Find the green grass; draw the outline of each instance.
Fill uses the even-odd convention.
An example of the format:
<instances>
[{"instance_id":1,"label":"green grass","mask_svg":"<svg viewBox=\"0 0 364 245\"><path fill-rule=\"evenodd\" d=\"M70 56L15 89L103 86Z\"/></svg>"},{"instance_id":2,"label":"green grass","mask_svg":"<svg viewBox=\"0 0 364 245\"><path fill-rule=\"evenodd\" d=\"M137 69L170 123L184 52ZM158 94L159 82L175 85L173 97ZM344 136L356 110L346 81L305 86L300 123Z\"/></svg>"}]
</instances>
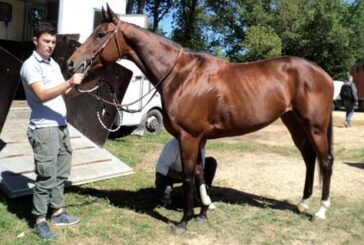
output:
<instances>
[{"instance_id":1,"label":"green grass","mask_svg":"<svg viewBox=\"0 0 364 245\"><path fill-rule=\"evenodd\" d=\"M116 156L129 164L129 166L133 167L142 160L141 156L152 150L157 149L157 145L163 144L168 141L172 137L164 130L157 136L150 134L142 137L138 136L129 136L107 141L104 147L111 152Z\"/></svg>"},{"instance_id":2,"label":"green grass","mask_svg":"<svg viewBox=\"0 0 364 245\"><path fill-rule=\"evenodd\" d=\"M361 244L364 240L364 206L360 200L356 202L349 202L343 198L337 197L328 212L328 220L322 223L312 224L309 220L315 209L310 209L308 213L301 215L296 213L294 204L280 200L276 200L247 193L242 190L237 190L218 186L212 189L212 197L216 202L217 208L209 213L209 224L199 225L192 221L188 224L188 232L178 236L171 234L171 227L182 218L182 203L183 197L182 188L178 187L174 192L175 205L168 209L157 205L154 190L154 171L138 171L145 168L143 161L152 152L159 150L170 137L166 132L156 136L128 136L108 141L105 147L118 157L132 166L136 171L131 175L68 188L66 194L66 207L68 212L81 217L81 223L75 226L58 228L52 227L59 237L52 244L214 244ZM51 244L40 240L32 231L32 222L30 214L31 206L31 197L23 197L15 199L8 199L0 192L0 244ZM296 149L284 146L271 146L255 143L245 142L230 144L213 141L208 143L208 148L214 151L237 152L254 152L258 153L270 152L289 157L300 157ZM363 162L364 149L336 149L336 159L345 159L351 157L353 162ZM311 207L315 208L319 202L318 198L313 198Z\"/></svg>"}]
</instances>

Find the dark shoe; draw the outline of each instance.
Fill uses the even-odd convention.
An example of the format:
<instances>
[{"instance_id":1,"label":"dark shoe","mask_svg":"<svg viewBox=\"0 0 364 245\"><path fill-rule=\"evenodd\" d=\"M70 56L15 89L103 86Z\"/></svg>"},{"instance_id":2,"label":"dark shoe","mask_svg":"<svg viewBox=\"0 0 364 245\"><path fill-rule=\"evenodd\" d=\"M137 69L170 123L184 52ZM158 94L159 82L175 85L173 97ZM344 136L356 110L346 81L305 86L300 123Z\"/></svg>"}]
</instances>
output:
<instances>
[{"instance_id":1,"label":"dark shoe","mask_svg":"<svg viewBox=\"0 0 364 245\"><path fill-rule=\"evenodd\" d=\"M50 230L50 229L47 223L46 222L42 222L40 223L35 225L34 232L39 235L42 239L49 240L53 240L56 236L56 234Z\"/></svg>"},{"instance_id":2,"label":"dark shoe","mask_svg":"<svg viewBox=\"0 0 364 245\"><path fill-rule=\"evenodd\" d=\"M77 217L68 215L66 212L64 212L59 215L51 217L51 222L56 225L59 226L71 225L79 223L80 219Z\"/></svg>"},{"instance_id":3,"label":"dark shoe","mask_svg":"<svg viewBox=\"0 0 364 245\"><path fill-rule=\"evenodd\" d=\"M171 205L172 202L171 197L171 193L173 189L171 186L167 186L163 194L161 201L164 206Z\"/></svg>"}]
</instances>

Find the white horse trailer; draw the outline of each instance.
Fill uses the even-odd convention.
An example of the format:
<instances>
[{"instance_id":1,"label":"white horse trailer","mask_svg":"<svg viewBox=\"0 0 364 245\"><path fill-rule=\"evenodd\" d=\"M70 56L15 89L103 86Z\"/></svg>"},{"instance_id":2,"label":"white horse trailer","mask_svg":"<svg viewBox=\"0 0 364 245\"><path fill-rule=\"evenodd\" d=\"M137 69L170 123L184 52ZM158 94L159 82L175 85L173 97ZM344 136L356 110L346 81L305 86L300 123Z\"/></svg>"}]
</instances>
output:
<instances>
[{"instance_id":1,"label":"white horse trailer","mask_svg":"<svg viewBox=\"0 0 364 245\"><path fill-rule=\"evenodd\" d=\"M158 133L163 125L163 119L161 111L161 99L160 95L149 81L137 67L135 64L127 60L121 60L117 62L133 72L133 76L126 91L125 95L121 104L125 107L126 104L128 108L131 112L127 112L123 111L122 120L122 126L139 126L133 132L133 134L143 135L145 132L150 133Z\"/></svg>"}]
</instances>

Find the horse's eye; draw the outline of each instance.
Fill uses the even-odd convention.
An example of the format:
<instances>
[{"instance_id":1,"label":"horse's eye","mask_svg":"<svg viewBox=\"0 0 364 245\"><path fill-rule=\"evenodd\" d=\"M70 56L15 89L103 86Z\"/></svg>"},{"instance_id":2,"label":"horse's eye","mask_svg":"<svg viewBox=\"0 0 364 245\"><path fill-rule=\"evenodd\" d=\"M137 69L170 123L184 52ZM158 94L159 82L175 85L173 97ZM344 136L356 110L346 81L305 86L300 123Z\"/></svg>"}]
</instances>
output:
<instances>
[{"instance_id":1,"label":"horse's eye","mask_svg":"<svg viewBox=\"0 0 364 245\"><path fill-rule=\"evenodd\" d=\"M97 38L101 39L102 38L107 34L104 33L98 33L97 36Z\"/></svg>"}]
</instances>

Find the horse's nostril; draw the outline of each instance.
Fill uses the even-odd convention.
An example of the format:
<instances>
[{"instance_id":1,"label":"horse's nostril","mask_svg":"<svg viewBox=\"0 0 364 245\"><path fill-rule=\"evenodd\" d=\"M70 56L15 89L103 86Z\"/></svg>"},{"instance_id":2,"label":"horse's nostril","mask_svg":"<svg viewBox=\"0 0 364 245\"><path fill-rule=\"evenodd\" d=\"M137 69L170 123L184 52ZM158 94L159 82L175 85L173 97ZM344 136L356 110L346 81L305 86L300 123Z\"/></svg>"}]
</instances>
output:
<instances>
[{"instance_id":1,"label":"horse's nostril","mask_svg":"<svg viewBox=\"0 0 364 245\"><path fill-rule=\"evenodd\" d=\"M74 62L71 60L70 59L67 63L67 67L70 72L72 72L74 68Z\"/></svg>"},{"instance_id":2,"label":"horse's nostril","mask_svg":"<svg viewBox=\"0 0 364 245\"><path fill-rule=\"evenodd\" d=\"M72 60L71 60L69 61L68 62L68 67L71 68L72 68L74 64Z\"/></svg>"}]
</instances>

